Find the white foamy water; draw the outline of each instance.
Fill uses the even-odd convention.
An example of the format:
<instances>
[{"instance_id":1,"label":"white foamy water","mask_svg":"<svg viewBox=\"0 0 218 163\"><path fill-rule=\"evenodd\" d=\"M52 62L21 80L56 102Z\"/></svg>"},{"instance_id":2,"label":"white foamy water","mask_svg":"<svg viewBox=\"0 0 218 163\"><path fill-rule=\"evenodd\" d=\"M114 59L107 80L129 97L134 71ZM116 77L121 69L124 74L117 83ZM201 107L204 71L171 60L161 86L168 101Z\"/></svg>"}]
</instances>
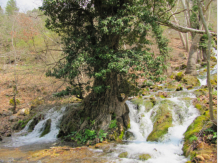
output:
<instances>
[{"instance_id":1,"label":"white foamy water","mask_svg":"<svg viewBox=\"0 0 218 163\"><path fill-rule=\"evenodd\" d=\"M31 124L32 120L28 122L28 123L24 129L17 133L15 133L12 137L12 141L6 146L11 147L17 147L21 146L26 145L37 143L45 143L52 142L57 140L57 136L59 131L59 127L58 126L65 110L67 108L65 107L60 108L62 109L58 109L55 107L51 109L45 114L45 118L43 120L39 121L32 132L28 132L29 125ZM46 121L48 120L51 119L51 123L50 132L42 137L40 137L40 136L43 131L43 129L45 126Z\"/></svg>"},{"instance_id":2,"label":"white foamy water","mask_svg":"<svg viewBox=\"0 0 218 163\"><path fill-rule=\"evenodd\" d=\"M207 76L205 73L205 75L198 77L198 78L202 87L202 85L207 85ZM210 72L211 75L217 74L217 63L212 70ZM217 60L217 56L218 52L217 50L213 48L212 51L212 53L214 54L214 58L215 56Z\"/></svg>"},{"instance_id":3,"label":"white foamy water","mask_svg":"<svg viewBox=\"0 0 218 163\"><path fill-rule=\"evenodd\" d=\"M140 154L148 154L152 157L146 161L146 163L184 163L189 160L183 156L183 150L182 152L184 134L188 127L199 114L198 110L191 104L191 101L184 101L175 97L171 97L173 98L159 99L161 101L166 100L171 101L169 109L171 111L173 120L172 122L173 126L168 129L168 133L164 136L161 142L150 142L146 140L148 136L153 130L153 125L152 118L159 107L160 103L158 100L156 105L146 113L146 109L147 110L144 106L140 106L140 110L137 110L137 107L133 104L127 100L127 105L129 106L130 112L130 120L131 128L129 129L135 136L136 140L132 141L128 141L128 144L122 145L118 145L115 152L110 155L113 157L118 157L119 154L123 152L128 152L128 158L125 158L114 161L117 162L132 163L145 162L139 160L138 158ZM193 97L192 92L186 95L192 97Z\"/></svg>"}]
</instances>

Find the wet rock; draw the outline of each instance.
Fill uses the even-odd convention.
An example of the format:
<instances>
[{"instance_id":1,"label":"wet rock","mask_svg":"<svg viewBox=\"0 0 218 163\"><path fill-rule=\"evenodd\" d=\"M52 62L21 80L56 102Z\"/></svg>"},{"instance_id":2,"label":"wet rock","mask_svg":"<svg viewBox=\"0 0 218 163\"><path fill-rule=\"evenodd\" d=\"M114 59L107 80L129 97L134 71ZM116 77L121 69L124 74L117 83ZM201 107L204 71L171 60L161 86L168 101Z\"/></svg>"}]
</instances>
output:
<instances>
[{"instance_id":1,"label":"wet rock","mask_svg":"<svg viewBox=\"0 0 218 163\"><path fill-rule=\"evenodd\" d=\"M46 122L45 126L42 133L41 133L40 137L42 137L50 132L51 124L51 119L48 119Z\"/></svg>"},{"instance_id":2,"label":"wet rock","mask_svg":"<svg viewBox=\"0 0 218 163\"><path fill-rule=\"evenodd\" d=\"M148 154L140 154L139 156L139 160L143 160L144 161L150 159L152 157Z\"/></svg>"},{"instance_id":3,"label":"wet rock","mask_svg":"<svg viewBox=\"0 0 218 163\"><path fill-rule=\"evenodd\" d=\"M135 138L134 134L132 132L128 131L125 133L125 136L126 140L134 140Z\"/></svg>"},{"instance_id":4,"label":"wet rock","mask_svg":"<svg viewBox=\"0 0 218 163\"><path fill-rule=\"evenodd\" d=\"M124 152L122 153L121 153L117 156L120 158L127 158L128 156L128 152Z\"/></svg>"},{"instance_id":5,"label":"wet rock","mask_svg":"<svg viewBox=\"0 0 218 163\"><path fill-rule=\"evenodd\" d=\"M33 120L30 124L28 130L30 131L34 130L34 128L38 123L40 120L44 119L44 115L42 114L38 115L38 116L33 118Z\"/></svg>"}]
</instances>

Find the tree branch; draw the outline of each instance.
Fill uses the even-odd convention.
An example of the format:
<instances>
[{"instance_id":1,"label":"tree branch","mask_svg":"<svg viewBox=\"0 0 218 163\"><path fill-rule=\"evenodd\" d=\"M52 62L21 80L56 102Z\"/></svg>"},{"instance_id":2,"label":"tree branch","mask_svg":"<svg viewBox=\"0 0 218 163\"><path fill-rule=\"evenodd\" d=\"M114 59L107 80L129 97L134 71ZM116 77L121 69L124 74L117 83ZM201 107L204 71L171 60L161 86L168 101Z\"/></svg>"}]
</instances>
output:
<instances>
[{"instance_id":1,"label":"tree branch","mask_svg":"<svg viewBox=\"0 0 218 163\"><path fill-rule=\"evenodd\" d=\"M204 34L206 33L205 30L199 30L187 27L182 27L184 26L177 25L171 22L167 21L163 21L159 20L159 22L161 25L166 26L180 32L185 33L190 32L198 34ZM217 33L213 32L210 31L211 35L216 36L217 36Z\"/></svg>"}]
</instances>

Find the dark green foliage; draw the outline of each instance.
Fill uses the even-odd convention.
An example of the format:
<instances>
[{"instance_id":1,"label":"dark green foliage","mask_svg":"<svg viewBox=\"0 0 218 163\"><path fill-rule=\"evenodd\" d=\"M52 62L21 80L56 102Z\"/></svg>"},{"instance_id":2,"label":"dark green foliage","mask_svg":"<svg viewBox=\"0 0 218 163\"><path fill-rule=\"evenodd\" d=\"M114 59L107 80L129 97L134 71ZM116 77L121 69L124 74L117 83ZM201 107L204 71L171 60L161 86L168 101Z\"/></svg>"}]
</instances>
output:
<instances>
[{"instance_id":1,"label":"dark green foliage","mask_svg":"<svg viewBox=\"0 0 218 163\"><path fill-rule=\"evenodd\" d=\"M162 35L162 31L156 20L160 17L162 18L166 17L166 4L174 6L174 0L169 0L165 1L155 0L151 1L143 0L135 1L137 0L97 0L93 1L79 0L44 0L43 5L40 9L49 17L46 22L46 27L54 31L62 36L62 42L64 45L63 59L58 62L57 66L47 72L47 76L53 76L57 78L65 78L72 86L56 95L60 96L72 94L76 95L82 99L83 90L91 91L100 96L112 87L114 84L108 84L109 79L114 81L112 82L118 83L119 90L118 94L123 93L127 95L139 92L135 91L136 87L132 86L136 84L135 80L141 77L145 77L154 81L160 81L164 79L161 75L166 67L166 58L168 54L168 50L167 46L168 42ZM160 54L155 54L149 51L148 45L152 43L147 38L148 32L153 34L159 49ZM91 79L87 83L82 83L79 79L83 71ZM94 86L89 82L94 78L95 79ZM119 77L112 79L115 73ZM120 87L125 84L125 89ZM129 47L125 48L127 44ZM130 69L132 73L129 73Z\"/></svg>"}]
</instances>

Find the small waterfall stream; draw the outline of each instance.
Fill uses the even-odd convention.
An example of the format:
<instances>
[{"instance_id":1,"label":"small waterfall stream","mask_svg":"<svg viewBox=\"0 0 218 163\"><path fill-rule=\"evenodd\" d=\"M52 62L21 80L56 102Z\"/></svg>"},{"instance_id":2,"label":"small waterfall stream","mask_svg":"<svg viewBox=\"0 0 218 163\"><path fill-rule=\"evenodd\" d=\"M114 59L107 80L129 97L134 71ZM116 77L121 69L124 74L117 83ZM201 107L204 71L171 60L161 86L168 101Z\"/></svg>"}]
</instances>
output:
<instances>
[{"instance_id":1,"label":"small waterfall stream","mask_svg":"<svg viewBox=\"0 0 218 163\"><path fill-rule=\"evenodd\" d=\"M55 108L51 108L45 115L44 119L38 122L39 123L35 126L33 131L32 132L28 132L29 125L30 125L33 120L30 120L23 130L19 131L21 132L15 133L12 137L12 141L8 144L6 145L9 147L17 147L21 146L26 145L37 143L44 143L53 142L57 140L57 136L59 132L59 127L58 127L60 120L62 117L65 111L66 107L62 107L61 109L54 107ZM46 122L48 119L52 119L51 120L50 132L42 137L40 137Z\"/></svg>"},{"instance_id":2,"label":"small waterfall stream","mask_svg":"<svg viewBox=\"0 0 218 163\"><path fill-rule=\"evenodd\" d=\"M148 163L185 163L189 159L183 156L183 150L182 152L184 134L188 127L199 114L198 110L192 105L192 99L196 98L193 92L195 90L184 90L182 91L168 92L168 98L162 98L156 97L156 104L151 108L146 108L144 102L150 97L146 97L146 98L142 104L138 106L129 101L126 102L130 110L129 117L130 115L130 127L129 132L133 133L134 139L129 140L127 139L125 144L119 144L111 150L113 152L103 155L111 162L116 162L133 163L144 162L139 160L139 154L148 154L152 157L145 161ZM54 107L48 111L45 115L44 119L37 124L32 132L28 132L28 129L32 121L33 120L29 121L25 128L21 132L16 133L12 136L12 140L5 146L9 147L18 147L31 144L33 145L43 143L53 142L57 140L57 135L59 131L59 123L67 107L57 108L59 107ZM168 109L172 114L172 127L168 127L168 133L164 135L164 137L160 140L162 141L154 142L147 141L148 136L153 130L154 118L162 102L169 102L170 104ZM51 123L50 132L44 136L40 137L41 134L46 122L49 119L51 119ZM205 75L198 77L202 85L206 85L206 76ZM125 158L119 158L118 155L123 152L127 152L128 156ZM217 74L217 65L211 70L211 74ZM154 94L150 95L154 97ZM100 152L97 149L96 152Z\"/></svg>"},{"instance_id":3,"label":"small waterfall stream","mask_svg":"<svg viewBox=\"0 0 218 163\"><path fill-rule=\"evenodd\" d=\"M132 104L131 102L127 101L127 105L129 106L130 112L130 119L131 127L129 130L135 135L135 140L130 141L126 144L122 145L118 145L115 152L110 155L116 157L123 152L128 152L128 157L117 160L116 162L129 162L133 163L144 162L137 159L140 154L148 154L152 157L145 162L152 163L180 163L188 161L188 159L184 157L182 149L183 145L183 135L188 127L199 114L198 110L191 104L191 101L186 101L181 99L182 95L180 97L178 92L177 96L173 96L169 98L163 99L159 98L157 99L158 103L154 107L148 111L145 106L141 105L140 106L138 111L136 105ZM151 142L147 141L147 136L151 133L153 129L153 125L152 118L154 115L160 104L160 101L167 101L172 101L172 106L171 110L173 117L173 127L168 128L168 132L160 142ZM190 92L186 92L188 97L196 97Z\"/></svg>"}]
</instances>

